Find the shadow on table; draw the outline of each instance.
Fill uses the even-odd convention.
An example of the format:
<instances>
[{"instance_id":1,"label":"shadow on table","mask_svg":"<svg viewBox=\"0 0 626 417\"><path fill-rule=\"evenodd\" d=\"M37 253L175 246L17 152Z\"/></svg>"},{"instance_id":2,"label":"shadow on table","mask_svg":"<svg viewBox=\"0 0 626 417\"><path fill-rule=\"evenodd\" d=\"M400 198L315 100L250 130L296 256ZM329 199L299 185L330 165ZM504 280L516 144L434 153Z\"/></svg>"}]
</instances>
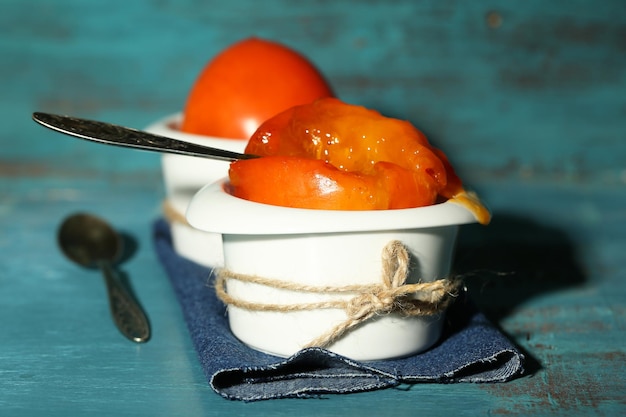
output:
<instances>
[{"instance_id":1,"label":"shadow on table","mask_svg":"<svg viewBox=\"0 0 626 417\"><path fill-rule=\"evenodd\" d=\"M119 233L121 237L123 244L123 248L122 253L118 262L118 265L126 262L130 260L136 253L138 249L139 244L137 239L131 234L125 231L121 230Z\"/></svg>"},{"instance_id":2,"label":"shadow on table","mask_svg":"<svg viewBox=\"0 0 626 417\"><path fill-rule=\"evenodd\" d=\"M518 306L539 295L581 285L587 280L577 259L575 247L569 236L562 230L529 219L503 213L496 213L492 222L488 227L473 225L464 227L460 233L454 270L463 276L471 298L488 318L496 324L509 315ZM539 369L540 365L537 361L532 367ZM533 360L527 352L527 359Z\"/></svg>"},{"instance_id":3,"label":"shadow on table","mask_svg":"<svg viewBox=\"0 0 626 417\"><path fill-rule=\"evenodd\" d=\"M454 270L465 277L465 281L472 298L489 318L498 322L509 314L519 305L536 296L583 284L586 278L577 260L577 255L571 239L561 230L538 223L532 220L497 212L490 226L471 225L461 230L455 262Z\"/></svg>"}]
</instances>

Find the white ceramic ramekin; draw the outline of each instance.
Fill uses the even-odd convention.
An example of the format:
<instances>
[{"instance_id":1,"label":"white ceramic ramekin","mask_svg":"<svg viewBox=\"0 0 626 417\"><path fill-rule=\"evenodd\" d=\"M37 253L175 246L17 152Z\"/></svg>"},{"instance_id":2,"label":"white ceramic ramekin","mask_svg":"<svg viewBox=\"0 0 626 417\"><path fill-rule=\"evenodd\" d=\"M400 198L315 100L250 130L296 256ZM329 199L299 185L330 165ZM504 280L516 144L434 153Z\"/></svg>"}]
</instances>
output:
<instances>
[{"instance_id":1,"label":"white ceramic ramekin","mask_svg":"<svg viewBox=\"0 0 626 417\"><path fill-rule=\"evenodd\" d=\"M367 211L341 211L288 208L257 203L234 197L225 191L226 179L203 187L194 197L187 211L187 220L194 227L205 232L222 234L224 247L224 268L236 273L317 286L334 286L372 284L380 284L382 267L381 252L391 240L401 240L411 256L411 266L407 283L431 281L449 276L459 225L476 222L474 215L464 207L451 201L427 207L395 210ZM228 314L231 331L244 343L255 349L280 356L289 356L334 326L346 320L346 314L343 310L325 309L291 312L255 311L229 306ZM407 356L426 350L440 338L443 314L431 317L408 317L390 313L372 318L344 335L329 346L329 350L357 360L377 360ZM238 281L227 281L228 296L255 303L293 304L333 300L347 295L305 293Z\"/></svg>"},{"instance_id":2,"label":"white ceramic ramekin","mask_svg":"<svg viewBox=\"0 0 626 417\"><path fill-rule=\"evenodd\" d=\"M185 215L188 206L194 194L205 185L213 182L227 175L229 164L223 161L219 161L203 158L169 154L163 154L162 159L162 167L166 196L165 204L170 222L174 248L180 255L206 266L221 266L223 262L222 242L220 234L202 231L192 228L185 220ZM248 139L232 139L211 137L180 132L179 127L182 117L181 113L176 113L168 116L148 126L146 130L152 133L196 144L239 152L243 152Z\"/></svg>"}]
</instances>

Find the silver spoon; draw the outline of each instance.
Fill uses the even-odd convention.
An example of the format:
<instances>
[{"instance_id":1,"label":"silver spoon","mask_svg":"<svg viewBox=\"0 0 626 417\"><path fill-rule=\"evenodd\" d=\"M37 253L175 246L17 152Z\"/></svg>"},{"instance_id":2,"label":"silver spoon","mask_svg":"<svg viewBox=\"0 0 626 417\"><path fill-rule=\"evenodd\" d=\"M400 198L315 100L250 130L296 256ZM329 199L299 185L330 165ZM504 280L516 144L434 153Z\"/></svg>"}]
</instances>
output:
<instances>
[{"instance_id":1,"label":"silver spoon","mask_svg":"<svg viewBox=\"0 0 626 417\"><path fill-rule=\"evenodd\" d=\"M244 154L195 144L153 134L143 131L102 122L72 117L39 112L35 112L32 116L34 121L50 129L72 136L96 142L139 149L207 158L226 161L257 158L259 156L248 154Z\"/></svg>"},{"instance_id":2,"label":"silver spoon","mask_svg":"<svg viewBox=\"0 0 626 417\"><path fill-rule=\"evenodd\" d=\"M105 280L110 308L114 322L123 335L135 342L146 342L150 337L150 328L148 320L142 309L136 301L123 286L113 266L122 254L122 239L108 224L101 219L94 216L82 213L78 213L67 218L62 224L58 232L58 243L66 256L77 263L88 268L98 267L102 270Z\"/></svg>"}]
</instances>

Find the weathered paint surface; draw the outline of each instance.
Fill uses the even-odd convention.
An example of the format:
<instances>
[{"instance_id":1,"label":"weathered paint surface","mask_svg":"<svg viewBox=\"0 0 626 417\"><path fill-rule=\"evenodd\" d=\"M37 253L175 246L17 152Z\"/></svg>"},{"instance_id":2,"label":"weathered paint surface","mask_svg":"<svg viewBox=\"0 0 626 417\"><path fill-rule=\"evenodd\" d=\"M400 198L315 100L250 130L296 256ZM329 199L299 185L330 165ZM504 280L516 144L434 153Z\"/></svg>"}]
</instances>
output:
<instances>
[{"instance_id":1,"label":"weathered paint surface","mask_svg":"<svg viewBox=\"0 0 626 417\"><path fill-rule=\"evenodd\" d=\"M626 321L626 104L626 1L610 0L497 2L479 1L266 1L236 0L229 2L182 0L93 1L67 0L33 2L6 0L0 4L0 115L0 375L0 415L173 415L185 410L185 415L387 415L391 409L394 415L622 415L626 411L624 374ZM107 147L70 139L42 129L29 119L33 110L65 113L139 127L181 109L188 90L204 63L231 42L253 35L281 41L306 54L322 70L342 98L412 121L446 152L470 185L477 189L495 212L491 226L464 228L455 264L477 303L528 354L530 375L502 385L418 385L397 390L328 398L324 401L282 401L248 404L226 402L212 393L202 375L169 284L151 249L150 222L159 216L162 192L159 155ZM134 254L122 265L153 320L155 339L140 347L124 344L111 326L99 274L80 270L61 257L53 237L62 217L80 209L108 218L134 240Z\"/></svg>"},{"instance_id":2,"label":"weathered paint surface","mask_svg":"<svg viewBox=\"0 0 626 417\"><path fill-rule=\"evenodd\" d=\"M473 180L480 181L484 175L510 178L529 177L559 181L623 180L626 121L626 45L625 4L618 0L596 5L593 1L527 1L523 6L513 2L392 2L305 2L297 5L281 0L259 3L251 1L215 2L141 0L120 2L65 0L38 3L37 8L20 1L4 1L1 20L3 60L0 73L3 84L3 112L12 123L4 128L2 160L48 161L47 154L53 148L83 161L80 165L107 168L107 159L114 154L122 170L154 169L157 159L104 151L101 158L94 158L92 150L43 132L22 116L36 109L96 117L140 127L164 115L181 109L187 92L202 66L217 52L234 41L254 35L282 41L308 55L326 75L341 97L413 121L452 156L459 169ZM14 141L36 143L35 147L13 147Z\"/></svg>"}]
</instances>

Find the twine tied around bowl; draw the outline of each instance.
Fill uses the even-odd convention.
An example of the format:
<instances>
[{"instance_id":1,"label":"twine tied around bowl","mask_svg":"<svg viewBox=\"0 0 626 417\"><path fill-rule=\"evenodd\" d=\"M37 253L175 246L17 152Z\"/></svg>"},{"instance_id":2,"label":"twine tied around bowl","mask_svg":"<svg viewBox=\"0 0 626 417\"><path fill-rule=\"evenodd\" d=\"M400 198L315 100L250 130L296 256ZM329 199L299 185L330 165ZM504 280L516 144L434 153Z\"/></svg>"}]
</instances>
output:
<instances>
[{"instance_id":1,"label":"twine tied around bowl","mask_svg":"<svg viewBox=\"0 0 626 417\"><path fill-rule=\"evenodd\" d=\"M183 224L189 226L189 224L184 214L180 213L173 205L170 201L166 200L162 202L162 208L165 219L170 223L178 223Z\"/></svg>"},{"instance_id":2,"label":"twine tied around bowl","mask_svg":"<svg viewBox=\"0 0 626 417\"><path fill-rule=\"evenodd\" d=\"M382 251L382 282L378 284L335 286L313 286L251 275L241 274L225 269L218 270L215 286L217 297L227 305L247 310L256 311L286 312L323 309L342 309L346 314L346 319L310 342L305 347L326 347L338 339L347 331L359 325L374 316L395 312L405 316L430 316L442 313L457 295L461 283L459 279L444 278L429 282L407 284L406 280L409 272L410 256L402 242L395 240L388 243ZM317 294L336 293L356 293L351 299L333 300L294 304L276 304L252 302L230 296L226 290L226 283L229 280L252 283L279 289Z\"/></svg>"}]
</instances>

